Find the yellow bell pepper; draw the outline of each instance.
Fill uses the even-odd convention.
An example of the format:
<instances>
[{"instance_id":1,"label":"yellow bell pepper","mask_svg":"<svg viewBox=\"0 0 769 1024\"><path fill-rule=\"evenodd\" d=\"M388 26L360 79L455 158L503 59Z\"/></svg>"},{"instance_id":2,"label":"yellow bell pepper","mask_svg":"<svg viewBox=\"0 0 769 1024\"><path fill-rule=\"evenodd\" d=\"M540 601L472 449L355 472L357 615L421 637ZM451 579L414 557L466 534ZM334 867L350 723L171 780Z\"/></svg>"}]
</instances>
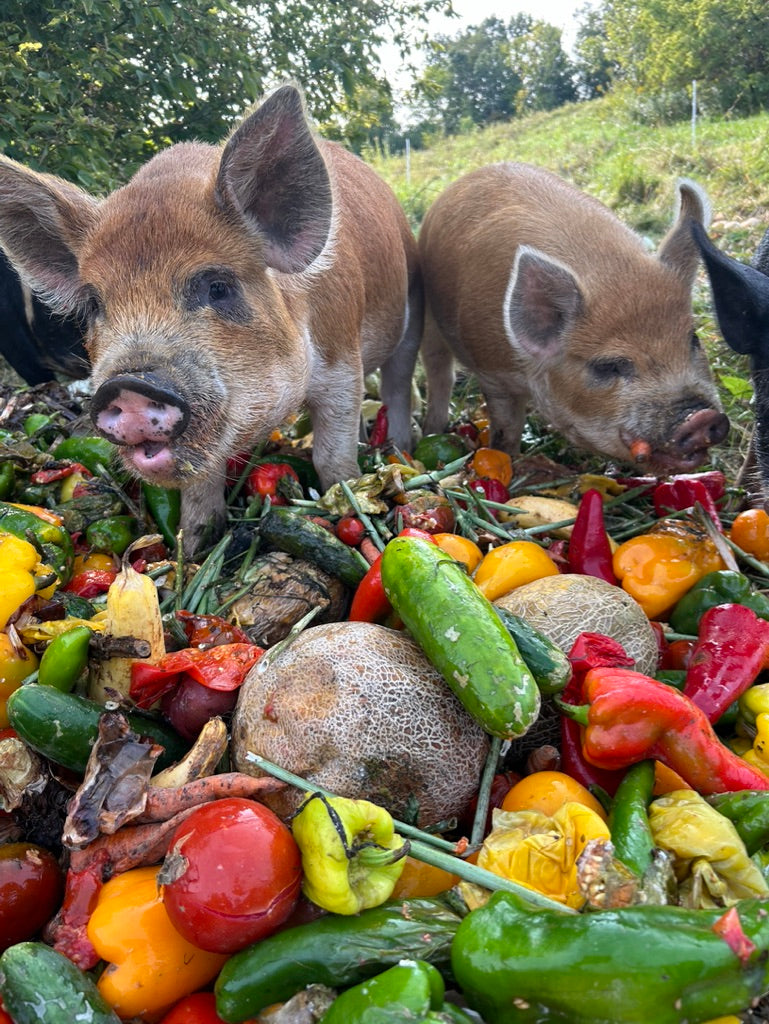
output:
<instances>
[{"instance_id":1,"label":"yellow bell pepper","mask_svg":"<svg viewBox=\"0 0 769 1024\"><path fill-rule=\"evenodd\" d=\"M37 592L37 579L52 572L46 567L41 566L38 551L29 542L9 533L0 533L0 577L2 584L0 591L0 629L3 629L11 617L26 601ZM50 596L56 586L55 582L50 586L39 592L45 596Z\"/></svg>"},{"instance_id":2,"label":"yellow bell pepper","mask_svg":"<svg viewBox=\"0 0 769 1024\"><path fill-rule=\"evenodd\" d=\"M565 802L551 817L533 809L514 812L494 810L492 830L484 841L478 856L478 865L500 876L508 878L575 909L582 908L586 898L580 893L577 877L577 861L591 839L611 839L608 824L592 809L578 802Z\"/></svg>"},{"instance_id":3,"label":"yellow bell pepper","mask_svg":"<svg viewBox=\"0 0 769 1024\"><path fill-rule=\"evenodd\" d=\"M490 549L480 563L473 578L476 584L487 599L493 601L514 589L532 581L548 576L558 574L559 570L544 548L532 541L512 541Z\"/></svg>"},{"instance_id":4,"label":"yellow bell pepper","mask_svg":"<svg viewBox=\"0 0 769 1024\"><path fill-rule=\"evenodd\" d=\"M157 882L158 866L134 869L115 876L102 887L97 904L88 922L87 935L97 954L108 963L98 982L98 990L119 1016L125 1019L145 1015L155 1015L209 983L219 972L228 956L202 950L188 942L176 931L166 911Z\"/></svg>"},{"instance_id":5,"label":"yellow bell pepper","mask_svg":"<svg viewBox=\"0 0 769 1024\"><path fill-rule=\"evenodd\" d=\"M708 573L725 567L713 543L707 538L668 532L651 532L631 538L620 545L613 554L613 569L624 590L640 604L649 619L662 619L695 583Z\"/></svg>"}]
</instances>

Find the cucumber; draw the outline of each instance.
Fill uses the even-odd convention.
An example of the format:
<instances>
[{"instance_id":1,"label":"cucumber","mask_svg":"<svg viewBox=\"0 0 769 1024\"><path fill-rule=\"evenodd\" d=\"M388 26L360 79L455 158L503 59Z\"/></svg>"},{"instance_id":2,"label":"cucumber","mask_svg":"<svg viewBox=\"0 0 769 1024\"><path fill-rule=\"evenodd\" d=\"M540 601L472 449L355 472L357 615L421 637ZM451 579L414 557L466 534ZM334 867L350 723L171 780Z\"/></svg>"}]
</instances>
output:
<instances>
[{"instance_id":1,"label":"cucumber","mask_svg":"<svg viewBox=\"0 0 769 1024\"><path fill-rule=\"evenodd\" d=\"M301 514L280 507L271 509L261 520L258 528L260 536L273 547L316 564L329 573L337 577L349 587L356 588L369 568L366 562L357 552L324 528Z\"/></svg>"},{"instance_id":2,"label":"cucumber","mask_svg":"<svg viewBox=\"0 0 769 1024\"><path fill-rule=\"evenodd\" d=\"M93 1024L121 1024L120 1019L99 992L91 976L82 971L65 956L41 942L25 941L7 948L0 957L0 994L6 1009L16 1024L72 1024L77 1021Z\"/></svg>"},{"instance_id":3,"label":"cucumber","mask_svg":"<svg viewBox=\"0 0 769 1024\"><path fill-rule=\"evenodd\" d=\"M31 683L20 686L8 699L6 706L10 725L29 746L53 762L81 774L85 772L91 748L97 739L99 719L105 709L103 705L75 694L63 692L52 686ZM124 712L133 731L140 735L147 735L165 748L156 763L156 770L161 770L180 760L189 749L189 745L177 732L160 720L137 711Z\"/></svg>"},{"instance_id":4,"label":"cucumber","mask_svg":"<svg viewBox=\"0 0 769 1024\"><path fill-rule=\"evenodd\" d=\"M460 564L434 544L414 538L396 537L387 544L382 555L381 572L385 594L409 631L468 712L489 733L505 740L523 736L538 718L540 707L540 694L533 676L494 607L484 596Z\"/></svg>"},{"instance_id":5,"label":"cucumber","mask_svg":"<svg viewBox=\"0 0 769 1024\"><path fill-rule=\"evenodd\" d=\"M568 683L572 673L571 664L565 652L523 618L499 606L495 606L495 610L515 642L523 658L533 675L541 694L551 695L562 691Z\"/></svg>"}]
</instances>

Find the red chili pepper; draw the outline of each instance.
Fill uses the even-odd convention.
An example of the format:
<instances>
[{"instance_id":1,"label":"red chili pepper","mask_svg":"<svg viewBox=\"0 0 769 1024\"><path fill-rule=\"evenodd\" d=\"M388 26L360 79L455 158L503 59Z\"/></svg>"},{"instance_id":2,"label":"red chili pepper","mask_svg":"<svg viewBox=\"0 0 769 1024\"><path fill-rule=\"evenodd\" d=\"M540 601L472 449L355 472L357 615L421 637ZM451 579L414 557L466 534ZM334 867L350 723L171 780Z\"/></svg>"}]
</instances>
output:
<instances>
[{"instance_id":1,"label":"red chili pepper","mask_svg":"<svg viewBox=\"0 0 769 1024\"><path fill-rule=\"evenodd\" d=\"M582 738L583 754L590 763L609 770L624 769L641 760L656 759L663 762L702 795L743 790L769 790L769 778L722 744L704 712L688 697L671 686L628 669L607 667L591 669L586 675L583 687L583 698L588 704L572 708L559 701L562 711L585 727Z\"/></svg>"},{"instance_id":2,"label":"red chili pepper","mask_svg":"<svg viewBox=\"0 0 769 1024\"><path fill-rule=\"evenodd\" d=\"M386 405L381 405L376 415L375 420L370 433L368 443L370 447L375 448L380 447L384 444L388 437L389 431L389 425Z\"/></svg>"},{"instance_id":3,"label":"red chili pepper","mask_svg":"<svg viewBox=\"0 0 769 1024\"><path fill-rule=\"evenodd\" d=\"M709 608L703 615L699 624L698 637L691 652L683 691L704 713L711 723L716 722L726 710L754 681L764 666L769 649L769 622L757 616L753 610L742 604L723 604Z\"/></svg>"},{"instance_id":4,"label":"red chili pepper","mask_svg":"<svg viewBox=\"0 0 769 1024\"><path fill-rule=\"evenodd\" d=\"M673 511L680 511L693 507L698 501L719 530L723 531L714 495L723 496L725 484L724 475L714 470L713 473L674 476L668 481L660 483L653 492L653 500L656 514L663 518ZM720 479L720 489L718 480L710 479L715 475ZM709 478L706 484L705 477Z\"/></svg>"},{"instance_id":5,"label":"red chili pepper","mask_svg":"<svg viewBox=\"0 0 769 1024\"><path fill-rule=\"evenodd\" d=\"M95 597L108 591L110 586L117 576L117 570L100 569L102 570L86 570L76 575L61 589L87 599Z\"/></svg>"},{"instance_id":6,"label":"red chili pepper","mask_svg":"<svg viewBox=\"0 0 769 1024\"><path fill-rule=\"evenodd\" d=\"M139 707L147 708L178 685L183 675L188 675L204 686L216 691L231 691L240 687L248 672L264 652L262 648L250 643L230 643L204 650L189 648L168 654L155 665L147 665L137 661L131 665L131 678L130 695Z\"/></svg>"},{"instance_id":7,"label":"red chili pepper","mask_svg":"<svg viewBox=\"0 0 769 1024\"><path fill-rule=\"evenodd\" d=\"M392 606L385 594L381 576L381 562L382 558L381 553L371 565L356 589L351 604L348 620L375 623L381 623L392 613ZM432 535L424 531L411 527L405 527L397 536L414 537L436 543Z\"/></svg>"},{"instance_id":8,"label":"red chili pepper","mask_svg":"<svg viewBox=\"0 0 769 1024\"><path fill-rule=\"evenodd\" d=\"M596 489L590 489L583 494L573 528L569 539L568 554L571 571L580 574L593 576L616 586L617 580L612 567L612 552L610 543L605 527L602 494Z\"/></svg>"},{"instance_id":9,"label":"red chili pepper","mask_svg":"<svg viewBox=\"0 0 769 1024\"><path fill-rule=\"evenodd\" d=\"M98 964L100 959L87 936L87 924L96 906L104 881L104 870L109 856L107 851L100 851L83 870L75 871L71 868L67 870L64 895L61 907L45 928L45 937L57 951L66 956L82 970L90 970Z\"/></svg>"},{"instance_id":10,"label":"red chili pepper","mask_svg":"<svg viewBox=\"0 0 769 1024\"><path fill-rule=\"evenodd\" d=\"M261 496L262 498L269 497L273 505L288 505L288 496L301 493L298 476L294 468L286 463L260 463L254 467L248 476L245 486L246 493L252 497ZM295 490L294 484L299 490Z\"/></svg>"},{"instance_id":11,"label":"red chili pepper","mask_svg":"<svg viewBox=\"0 0 769 1024\"><path fill-rule=\"evenodd\" d=\"M86 467L79 463L74 462L54 468L38 470L30 475L29 479L31 483L38 484L48 484L63 479L75 473L79 473L88 479L94 476Z\"/></svg>"},{"instance_id":12,"label":"red chili pepper","mask_svg":"<svg viewBox=\"0 0 769 1024\"><path fill-rule=\"evenodd\" d=\"M569 653L569 659L572 665L572 677L562 693L563 700L578 705L583 699L583 684L587 671L600 666L610 666L614 667L631 666L635 663L619 642L610 637L593 633L582 633L576 639ZM624 775L624 771L607 771L593 765L585 759L582 749L582 728L579 723L564 715L560 721L561 747L561 770L589 789L593 786L599 786L610 795L614 794Z\"/></svg>"}]
</instances>

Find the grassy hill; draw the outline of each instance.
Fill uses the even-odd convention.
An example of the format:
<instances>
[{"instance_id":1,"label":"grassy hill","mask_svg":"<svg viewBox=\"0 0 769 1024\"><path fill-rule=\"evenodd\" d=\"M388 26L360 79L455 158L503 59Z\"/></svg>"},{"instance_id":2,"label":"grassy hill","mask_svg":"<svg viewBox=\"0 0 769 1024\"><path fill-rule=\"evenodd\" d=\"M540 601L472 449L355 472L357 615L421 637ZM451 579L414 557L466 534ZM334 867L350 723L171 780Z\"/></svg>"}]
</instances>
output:
<instances>
[{"instance_id":1,"label":"grassy hill","mask_svg":"<svg viewBox=\"0 0 769 1024\"><path fill-rule=\"evenodd\" d=\"M437 141L435 147L411 153L408 179L405 157L385 157L366 153L366 158L395 190L416 230L431 202L449 183L470 170L499 160L520 160L549 168L608 205L624 222L656 244L672 220L676 179L691 177L707 191L712 207L711 235L725 252L747 262L769 223L769 112L741 120L698 118L694 132L689 122L663 126L631 122L619 96L611 96ZM736 356L722 343L712 316L709 291L703 270L694 295L700 336L708 352L733 426L728 445L715 456L726 470L734 471L746 449L751 421L747 360Z\"/></svg>"}]
</instances>

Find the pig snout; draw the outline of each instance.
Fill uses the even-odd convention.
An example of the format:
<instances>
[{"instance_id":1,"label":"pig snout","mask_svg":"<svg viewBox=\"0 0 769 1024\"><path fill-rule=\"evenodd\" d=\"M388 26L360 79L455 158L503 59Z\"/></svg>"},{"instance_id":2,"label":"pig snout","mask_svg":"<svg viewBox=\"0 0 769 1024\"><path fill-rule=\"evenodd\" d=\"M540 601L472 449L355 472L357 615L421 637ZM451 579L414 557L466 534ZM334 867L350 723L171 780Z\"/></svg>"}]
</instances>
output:
<instances>
[{"instance_id":1,"label":"pig snout","mask_svg":"<svg viewBox=\"0 0 769 1024\"><path fill-rule=\"evenodd\" d=\"M671 454L685 461L697 459L701 462L710 446L723 442L728 434L729 422L727 415L712 408L701 408L690 413L677 427L671 439Z\"/></svg>"},{"instance_id":2,"label":"pig snout","mask_svg":"<svg viewBox=\"0 0 769 1024\"><path fill-rule=\"evenodd\" d=\"M120 374L105 381L94 394L91 407L91 418L100 433L125 451L126 457L142 475L172 472L174 460L170 447L171 442L183 433L189 421L190 413L188 404L167 382L151 373Z\"/></svg>"}]
</instances>

